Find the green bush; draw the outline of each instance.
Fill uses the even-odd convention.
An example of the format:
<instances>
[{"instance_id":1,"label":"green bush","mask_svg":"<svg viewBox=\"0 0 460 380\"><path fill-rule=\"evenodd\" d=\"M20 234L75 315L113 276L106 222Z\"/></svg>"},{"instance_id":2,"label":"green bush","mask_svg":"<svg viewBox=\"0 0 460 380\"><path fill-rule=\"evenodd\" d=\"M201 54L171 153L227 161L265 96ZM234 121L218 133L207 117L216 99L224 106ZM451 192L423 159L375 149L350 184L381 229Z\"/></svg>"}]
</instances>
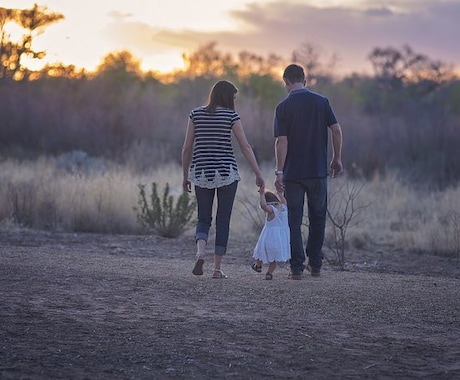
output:
<instances>
[{"instance_id":1,"label":"green bush","mask_svg":"<svg viewBox=\"0 0 460 380\"><path fill-rule=\"evenodd\" d=\"M165 186L162 197L158 195L157 185L154 181L151 187L150 202L148 201L146 193L146 185L138 184L139 191L138 204L139 207L134 209L138 212L137 218L142 225L153 230L161 236L165 237L174 238L183 234L186 229L190 228L192 223L194 222L193 218L196 208L196 202L192 200L189 194L185 192L181 194L175 203L174 198L170 193L170 188L168 182Z\"/></svg>"}]
</instances>

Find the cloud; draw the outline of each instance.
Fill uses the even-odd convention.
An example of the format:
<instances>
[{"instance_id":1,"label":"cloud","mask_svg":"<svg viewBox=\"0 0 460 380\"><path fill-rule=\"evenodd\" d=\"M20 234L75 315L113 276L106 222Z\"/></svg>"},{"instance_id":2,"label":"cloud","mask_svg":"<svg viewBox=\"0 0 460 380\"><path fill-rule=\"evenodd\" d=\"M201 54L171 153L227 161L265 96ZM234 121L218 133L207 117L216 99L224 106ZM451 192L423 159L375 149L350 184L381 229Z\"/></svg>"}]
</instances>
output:
<instances>
[{"instance_id":1,"label":"cloud","mask_svg":"<svg viewBox=\"0 0 460 380\"><path fill-rule=\"evenodd\" d=\"M138 54L142 56L168 52L173 46L177 45L173 38L167 38L163 36L164 32L144 22L130 21L123 17L116 17L114 21L106 26L103 31L103 35L112 49L120 50L125 49L132 51L135 55Z\"/></svg>"},{"instance_id":2,"label":"cloud","mask_svg":"<svg viewBox=\"0 0 460 380\"><path fill-rule=\"evenodd\" d=\"M377 17L390 17L394 15L394 13L390 8L384 7L380 7L378 8L370 8L365 11L366 14L370 16Z\"/></svg>"},{"instance_id":3,"label":"cloud","mask_svg":"<svg viewBox=\"0 0 460 380\"><path fill-rule=\"evenodd\" d=\"M117 22L122 22L126 19L131 17L134 15L131 13L124 13L114 10L107 12L107 15L112 18Z\"/></svg>"},{"instance_id":4,"label":"cloud","mask_svg":"<svg viewBox=\"0 0 460 380\"><path fill-rule=\"evenodd\" d=\"M416 51L427 55L431 58L460 65L460 50L458 46L460 5L457 1L403 1L383 2L381 6L374 1L369 1L369 6L357 7L318 7L297 3L288 5L284 2L273 2L264 6L260 5L252 5L243 10L233 12L233 16L247 26L248 35L233 35L244 47L245 40L253 43L252 48L259 47L281 53L285 56L306 42L316 44L323 47L328 51L338 55L343 66L362 68L370 67L367 57L374 47L400 47L406 43ZM255 45L260 40L265 42Z\"/></svg>"},{"instance_id":5,"label":"cloud","mask_svg":"<svg viewBox=\"0 0 460 380\"><path fill-rule=\"evenodd\" d=\"M244 8L230 13L237 26L234 30L212 31L159 29L142 22L130 22L126 15L115 15L114 22L107 26L106 33L114 44L122 44L134 52L145 55L166 51L169 47L186 52L195 50L201 45L215 40L218 44L217 49L235 54L244 50L253 52L264 56L274 53L288 59L294 50L301 48L306 42L320 47L327 56L335 54L339 59L336 69L341 72L360 71L370 71L371 67L367 57L374 47L393 47L398 48L408 44L415 52L424 54L431 58L460 66L460 51L458 47L460 4L456 1L401 0L385 1L380 4L373 0L358 7L318 7L297 2L277 1L267 3L251 3Z\"/></svg>"}]
</instances>

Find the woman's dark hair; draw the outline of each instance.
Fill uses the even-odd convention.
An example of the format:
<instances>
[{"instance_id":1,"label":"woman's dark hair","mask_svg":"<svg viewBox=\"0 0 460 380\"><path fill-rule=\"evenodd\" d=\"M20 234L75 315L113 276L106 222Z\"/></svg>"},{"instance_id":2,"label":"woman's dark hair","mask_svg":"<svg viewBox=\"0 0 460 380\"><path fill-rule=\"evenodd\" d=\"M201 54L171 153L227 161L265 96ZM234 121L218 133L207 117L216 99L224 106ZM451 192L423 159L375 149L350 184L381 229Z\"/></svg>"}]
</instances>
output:
<instances>
[{"instance_id":1,"label":"woman's dark hair","mask_svg":"<svg viewBox=\"0 0 460 380\"><path fill-rule=\"evenodd\" d=\"M217 82L212 88L210 92L209 97L208 103L205 107L206 112L214 112L219 106L235 110L234 101L235 96L238 91L236 87L232 83L228 81L223 80Z\"/></svg>"},{"instance_id":2,"label":"woman's dark hair","mask_svg":"<svg viewBox=\"0 0 460 380\"><path fill-rule=\"evenodd\" d=\"M268 203L280 203L280 200L276 194L272 192L268 191L266 191L264 195L265 197L265 201Z\"/></svg>"},{"instance_id":3,"label":"woman's dark hair","mask_svg":"<svg viewBox=\"0 0 460 380\"><path fill-rule=\"evenodd\" d=\"M294 64L289 64L285 69L283 75L283 79L287 79L291 84L304 82L305 80L305 74L303 69L301 66Z\"/></svg>"}]
</instances>

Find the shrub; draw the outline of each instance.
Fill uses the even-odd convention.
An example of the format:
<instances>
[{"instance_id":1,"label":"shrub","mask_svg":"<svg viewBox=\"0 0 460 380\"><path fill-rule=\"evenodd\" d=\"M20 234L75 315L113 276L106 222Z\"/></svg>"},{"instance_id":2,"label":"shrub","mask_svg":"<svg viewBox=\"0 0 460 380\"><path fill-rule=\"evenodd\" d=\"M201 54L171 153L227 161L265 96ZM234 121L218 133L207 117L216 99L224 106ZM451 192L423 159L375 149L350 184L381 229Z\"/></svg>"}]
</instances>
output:
<instances>
[{"instance_id":1,"label":"shrub","mask_svg":"<svg viewBox=\"0 0 460 380\"><path fill-rule=\"evenodd\" d=\"M261 210L258 201L257 203L253 200L250 199L248 195L245 193L241 196L237 196L235 200L242 206L242 209L236 208L236 211L245 219L250 223L249 228L253 233L259 234L263 227L265 222L264 214ZM258 196L257 198L253 197L258 200Z\"/></svg>"},{"instance_id":2,"label":"shrub","mask_svg":"<svg viewBox=\"0 0 460 380\"><path fill-rule=\"evenodd\" d=\"M10 203L12 220L18 225L22 227L32 227L34 223L36 200L36 195L37 189L35 185L32 181L21 181L17 183L8 183L8 192L7 192Z\"/></svg>"},{"instance_id":3,"label":"shrub","mask_svg":"<svg viewBox=\"0 0 460 380\"><path fill-rule=\"evenodd\" d=\"M327 211L327 216L331 224L333 243L327 247L335 254L335 260L327 259L331 264L336 266L343 271L345 267L345 254L347 247L347 233L350 228L358 223L358 217L369 204L360 206L355 203L364 185L355 181L351 184L347 181L339 183L338 189L329 194L329 203Z\"/></svg>"},{"instance_id":4,"label":"shrub","mask_svg":"<svg viewBox=\"0 0 460 380\"><path fill-rule=\"evenodd\" d=\"M191 226L196 207L196 202L190 198L190 194L183 192L174 203L174 198L170 193L170 188L167 182L165 186L162 197L158 195L157 185L154 181L151 186L150 205L147 199L146 190L146 185L138 184L139 191L138 206L140 206L134 210L138 212L137 218L142 225L153 230L161 236L165 237L174 238L179 236L185 232L185 230Z\"/></svg>"}]
</instances>

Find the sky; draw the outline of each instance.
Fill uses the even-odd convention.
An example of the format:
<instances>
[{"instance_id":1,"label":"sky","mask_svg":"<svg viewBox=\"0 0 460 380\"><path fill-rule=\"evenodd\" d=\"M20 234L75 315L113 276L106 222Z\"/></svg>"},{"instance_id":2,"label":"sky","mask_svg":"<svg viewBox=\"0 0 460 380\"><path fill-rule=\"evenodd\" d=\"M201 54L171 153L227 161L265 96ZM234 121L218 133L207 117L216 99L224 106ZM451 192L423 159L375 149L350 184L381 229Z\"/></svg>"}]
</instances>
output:
<instances>
[{"instance_id":1,"label":"sky","mask_svg":"<svg viewBox=\"0 0 460 380\"><path fill-rule=\"evenodd\" d=\"M217 43L216 50L235 55L242 51L248 51L265 57L273 53L289 60L294 50L300 50L307 44L315 46L321 54L322 61L327 62L335 55L336 61L335 70L339 73L371 73L371 66L367 57L374 47L391 47L399 49L406 45L410 46L415 52L460 68L460 0L224 0L54 0L0 0L0 8L31 8L34 3L47 7L49 11L62 13L66 18L50 26L40 35L35 38L34 49L47 51L46 58L30 66L37 68L48 62L59 62L93 71L101 62L103 57L110 52L128 50L141 61L142 69L166 72L183 67L183 53L187 54L212 41ZM11 28L12 36L19 31Z\"/></svg>"}]
</instances>

